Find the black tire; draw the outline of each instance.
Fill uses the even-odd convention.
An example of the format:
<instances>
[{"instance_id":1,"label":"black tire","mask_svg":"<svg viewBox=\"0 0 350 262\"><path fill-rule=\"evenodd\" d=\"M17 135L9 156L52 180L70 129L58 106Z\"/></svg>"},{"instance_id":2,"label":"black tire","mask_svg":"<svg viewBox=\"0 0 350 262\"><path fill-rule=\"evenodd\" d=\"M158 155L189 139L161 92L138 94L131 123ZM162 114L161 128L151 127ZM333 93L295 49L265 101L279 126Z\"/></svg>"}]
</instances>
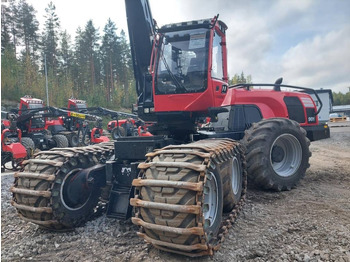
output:
<instances>
[{"instance_id":1,"label":"black tire","mask_svg":"<svg viewBox=\"0 0 350 262\"><path fill-rule=\"evenodd\" d=\"M69 228L78 226L86 222L94 213L94 209L97 205L101 194L101 188L95 183L94 183L88 187L81 185L77 187L70 187L71 182L75 180L75 176L79 171L97 164L98 162L94 162L86 157L80 157L76 162L73 158L68 165L70 170L68 173L60 172L57 175L54 183L52 187L52 196L51 200L53 208L53 213L55 217L60 218L60 223ZM72 192L77 190L78 188L78 192ZM73 194L73 197L69 196Z\"/></svg>"},{"instance_id":2,"label":"black tire","mask_svg":"<svg viewBox=\"0 0 350 262\"><path fill-rule=\"evenodd\" d=\"M245 166L245 162L243 156L243 151L240 147L235 150L235 154L231 160L225 162L220 168L220 172L222 175L223 190L224 194L223 199L223 212L230 212L240 201L245 182L244 179Z\"/></svg>"},{"instance_id":3,"label":"black tire","mask_svg":"<svg viewBox=\"0 0 350 262\"><path fill-rule=\"evenodd\" d=\"M81 152L77 154L69 150L53 149L50 153L42 152L25 164L24 170L16 174L14 186L10 189L13 193L13 199L12 204L17 210L21 217L42 227L54 230L63 230L73 228L83 224L91 218L98 203L101 192L100 184L95 180L92 184L78 178L73 180L73 176L78 174L78 171L86 169L106 160L113 152L113 144L108 148L104 147L91 146L86 148L81 147ZM78 181L77 186L71 183ZM63 151L67 156L61 155Z\"/></svg>"},{"instance_id":4,"label":"black tire","mask_svg":"<svg viewBox=\"0 0 350 262\"><path fill-rule=\"evenodd\" d=\"M122 127L116 127L114 128L113 128L111 132L111 136L113 140L116 140L121 137L125 137L126 135L125 129Z\"/></svg>"},{"instance_id":5,"label":"black tire","mask_svg":"<svg viewBox=\"0 0 350 262\"><path fill-rule=\"evenodd\" d=\"M133 128L132 136L137 137L135 136L139 136L138 131L139 130L135 128L134 130Z\"/></svg>"},{"instance_id":6,"label":"black tire","mask_svg":"<svg viewBox=\"0 0 350 262\"><path fill-rule=\"evenodd\" d=\"M68 141L70 147L78 147L79 145L79 138L77 134L75 133L71 133L67 135L66 136L66 137Z\"/></svg>"},{"instance_id":7,"label":"black tire","mask_svg":"<svg viewBox=\"0 0 350 262\"><path fill-rule=\"evenodd\" d=\"M222 180L219 167L222 161L228 161L222 157L217 157L218 154L210 160L211 164L205 167L203 171L194 170L193 166L203 167L203 161L205 160L201 154L201 149L196 148L196 143L191 153L187 153L192 144L185 149L174 152L172 148L160 150L159 154L153 157L150 163L156 166L143 169L141 173L143 180L149 180L152 184L156 179L161 183L196 183L200 181L204 182L203 188L199 189L200 193L195 190L188 188L178 188L170 185L158 186L144 186L136 188L136 194L139 199L151 204L165 205L182 207L193 206L200 206L201 211L197 214L180 210L155 209L147 207L148 206L136 208L137 218L132 219L134 223L140 220L152 225L170 227L181 229L196 228L202 228L205 234L201 236L197 233L185 234L181 234L171 231L146 227L142 228L142 232L150 238L162 243L154 245L158 248L169 251L182 254L183 248L190 246L203 245L214 246L218 244L219 232L221 228L223 205L223 189ZM185 251L185 253L197 256L206 254L210 254L210 250L204 251L198 246L191 251ZM131 199L131 204L135 206L135 199ZM167 245L177 245L177 247Z\"/></svg>"},{"instance_id":8,"label":"black tire","mask_svg":"<svg viewBox=\"0 0 350 262\"><path fill-rule=\"evenodd\" d=\"M217 168L213 167L215 169L209 168L206 174L206 178L207 182L205 183L205 187L207 187L211 184L215 184L213 188L216 192L217 202L217 207L213 206L213 212L206 212L207 216L203 210L204 222L204 229L206 233L209 244L215 244L217 240L217 236L220 228L222 218L223 208L223 188L222 179L219 172ZM213 194L206 195L204 191L205 198L204 196L204 205L206 205L206 200L207 198L211 204L210 198L214 198ZM210 221L210 225L206 225L207 221L206 216L210 218L214 214L214 216ZM211 183L211 182L214 178L215 182ZM208 192L213 191L212 189Z\"/></svg>"},{"instance_id":9,"label":"black tire","mask_svg":"<svg viewBox=\"0 0 350 262\"><path fill-rule=\"evenodd\" d=\"M33 156L35 149L35 144L33 140L31 138L27 137L22 137L21 139L21 143L25 148L27 152L27 158L31 158Z\"/></svg>"},{"instance_id":10,"label":"black tire","mask_svg":"<svg viewBox=\"0 0 350 262\"><path fill-rule=\"evenodd\" d=\"M273 118L266 119L252 125L250 129L246 130L245 135L242 141L246 148L246 157L249 182L253 182L256 185L265 189L272 189L278 191L285 190L289 190L297 185L298 183L305 175L306 170L309 166L309 158L312 154L309 150L310 141L306 136L306 131L295 121L284 118Z\"/></svg>"},{"instance_id":11,"label":"black tire","mask_svg":"<svg viewBox=\"0 0 350 262\"><path fill-rule=\"evenodd\" d=\"M64 148L68 147L69 143L67 138L63 135L58 134L53 136L52 135L52 139L55 141L56 145L55 147Z\"/></svg>"}]
</instances>

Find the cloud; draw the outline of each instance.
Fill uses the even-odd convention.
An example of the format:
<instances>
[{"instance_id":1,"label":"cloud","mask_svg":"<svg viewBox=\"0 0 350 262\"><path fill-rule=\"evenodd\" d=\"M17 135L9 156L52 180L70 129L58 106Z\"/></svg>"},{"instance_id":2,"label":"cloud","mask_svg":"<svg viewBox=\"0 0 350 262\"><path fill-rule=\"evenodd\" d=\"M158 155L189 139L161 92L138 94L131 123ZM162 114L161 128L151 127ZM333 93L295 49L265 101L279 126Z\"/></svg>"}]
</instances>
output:
<instances>
[{"instance_id":1,"label":"cloud","mask_svg":"<svg viewBox=\"0 0 350 262\"><path fill-rule=\"evenodd\" d=\"M271 6L269 14L269 18L273 21L273 23L279 27L280 27L287 24L300 22L300 19L303 20L305 13L308 13L314 1L310 0L297 1L293 0L280 0L275 2L275 4Z\"/></svg>"},{"instance_id":2,"label":"cloud","mask_svg":"<svg viewBox=\"0 0 350 262\"><path fill-rule=\"evenodd\" d=\"M257 67L261 68L260 64L265 60L267 55L271 49L273 42L273 37L268 30L268 26L264 20L258 17L253 17L248 20L238 18L229 22L229 30L227 31L228 53L229 57L228 61L229 70L231 77L236 73L241 73L242 70L247 74L251 74L255 69Z\"/></svg>"},{"instance_id":3,"label":"cloud","mask_svg":"<svg viewBox=\"0 0 350 262\"><path fill-rule=\"evenodd\" d=\"M337 91L349 91L346 87L350 86L349 47L350 1L342 0L256 0L252 1L240 0L231 1L225 0L208 1L198 0L185 0L169 1L149 0L153 16L160 26L169 23L209 18L219 13L219 18L227 24L228 69L231 77L236 73L251 74L254 82L273 82L276 78L283 76L286 83L319 88L331 88ZM105 0L98 5L91 1L75 0L73 7L70 0L60 0L55 2L61 22L62 29L67 29L73 35L78 26L84 27L88 18L93 19L95 26L102 30L109 16L117 23L117 27L127 31L125 13L124 0L113 1ZM26 0L34 5L38 12L38 16L42 17L46 6L50 0ZM83 12L76 12L76 5L84 6Z\"/></svg>"},{"instance_id":4,"label":"cloud","mask_svg":"<svg viewBox=\"0 0 350 262\"><path fill-rule=\"evenodd\" d=\"M290 48L284 55L282 59L282 73L287 79L292 79L294 84L310 86L315 88L326 87L333 87L339 91L347 92L347 87L350 87L350 54L349 50L350 44L350 25L340 30L330 32L323 36L318 35L310 39L308 39Z\"/></svg>"}]
</instances>

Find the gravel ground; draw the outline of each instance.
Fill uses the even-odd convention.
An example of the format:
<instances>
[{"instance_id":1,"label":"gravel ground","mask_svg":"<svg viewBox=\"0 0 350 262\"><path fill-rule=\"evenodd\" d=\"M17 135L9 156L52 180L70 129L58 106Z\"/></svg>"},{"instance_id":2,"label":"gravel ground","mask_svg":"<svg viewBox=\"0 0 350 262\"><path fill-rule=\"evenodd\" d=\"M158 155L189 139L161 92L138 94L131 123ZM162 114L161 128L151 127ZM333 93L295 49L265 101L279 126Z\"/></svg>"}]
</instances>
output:
<instances>
[{"instance_id":1,"label":"gravel ground","mask_svg":"<svg viewBox=\"0 0 350 262\"><path fill-rule=\"evenodd\" d=\"M94 220L90 221L84 226L69 232L51 232L41 229L36 225L25 222L18 217L14 208L10 205L11 197L9 189L13 181L12 175L1 175L1 261L165 261L308 261L350 261L350 127L344 128L332 128L332 134L330 139L313 142L310 148L313 155L310 161L311 166L308 170L305 178L297 188L290 191L280 193L261 191L253 188L249 189L247 202L242 212L221 248L214 256L195 259L167 253L158 250L146 244L135 235L137 228L129 221L123 222L101 216Z\"/></svg>"}]
</instances>

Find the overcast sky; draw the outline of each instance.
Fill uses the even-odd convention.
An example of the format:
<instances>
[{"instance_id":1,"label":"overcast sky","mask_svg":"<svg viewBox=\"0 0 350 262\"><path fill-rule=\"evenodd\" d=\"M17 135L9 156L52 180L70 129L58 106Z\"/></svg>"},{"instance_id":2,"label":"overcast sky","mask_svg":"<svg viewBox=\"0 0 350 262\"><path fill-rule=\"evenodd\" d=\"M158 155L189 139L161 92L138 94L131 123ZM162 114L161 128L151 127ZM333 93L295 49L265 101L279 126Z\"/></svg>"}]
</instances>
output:
<instances>
[{"instance_id":1,"label":"overcast sky","mask_svg":"<svg viewBox=\"0 0 350 262\"><path fill-rule=\"evenodd\" d=\"M282 76L285 84L305 86L317 89L321 88L344 92L349 91L350 83L350 0L215 0L211 1L195 0L149 0L153 17L160 26L168 23L210 18L217 14L228 26L227 37L229 76L243 72L251 75L254 83L271 82ZM84 28L88 20L92 19L95 26L100 28L100 34L109 17L115 22L118 28L127 31L124 0L102 0L98 1L80 0L55 0L54 4L61 23L61 29L66 29L73 37L78 26ZM27 0L37 11L37 17L42 26L44 20L45 8L51 0Z\"/></svg>"}]
</instances>

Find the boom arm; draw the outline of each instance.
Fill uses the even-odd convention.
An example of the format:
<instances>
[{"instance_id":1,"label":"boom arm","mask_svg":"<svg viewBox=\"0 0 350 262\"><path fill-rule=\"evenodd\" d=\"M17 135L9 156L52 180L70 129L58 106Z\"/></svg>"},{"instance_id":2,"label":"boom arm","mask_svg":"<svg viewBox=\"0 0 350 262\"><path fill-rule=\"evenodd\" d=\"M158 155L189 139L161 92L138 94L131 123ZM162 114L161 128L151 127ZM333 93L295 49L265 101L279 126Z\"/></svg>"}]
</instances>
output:
<instances>
[{"instance_id":1,"label":"boom arm","mask_svg":"<svg viewBox=\"0 0 350 262\"><path fill-rule=\"evenodd\" d=\"M129 35L132 57L135 78L136 80L136 89L138 96L138 105L140 106L144 105L153 106L152 80L148 73L148 67L150 63L150 59L152 54L153 41L155 34L155 23L152 16L148 0L125 0L126 11Z\"/></svg>"},{"instance_id":2,"label":"boom arm","mask_svg":"<svg viewBox=\"0 0 350 262\"><path fill-rule=\"evenodd\" d=\"M54 117L65 116L75 118L83 119L93 121L97 121L101 120L101 118L97 116L89 114L78 113L73 111L69 111L62 109L54 107L42 107L44 108L32 109L22 110L22 114L21 115L17 117L17 122L23 122L28 120L35 116L41 115L39 116L42 117ZM39 113L43 111L47 111L42 113Z\"/></svg>"},{"instance_id":3,"label":"boom arm","mask_svg":"<svg viewBox=\"0 0 350 262\"><path fill-rule=\"evenodd\" d=\"M95 115L104 116L109 115L112 119L116 119L120 116L136 119L140 119L139 118L137 115L129 113L122 112L120 111L116 111L101 107L89 107L87 108L82 109L84 110L79 110L78 108L78 112L80 112L84 114L86 114L86 112L89 112L90 115ZM67 110L65 109L64 109L62 110Z\"/></svg>"}]
</instances>

